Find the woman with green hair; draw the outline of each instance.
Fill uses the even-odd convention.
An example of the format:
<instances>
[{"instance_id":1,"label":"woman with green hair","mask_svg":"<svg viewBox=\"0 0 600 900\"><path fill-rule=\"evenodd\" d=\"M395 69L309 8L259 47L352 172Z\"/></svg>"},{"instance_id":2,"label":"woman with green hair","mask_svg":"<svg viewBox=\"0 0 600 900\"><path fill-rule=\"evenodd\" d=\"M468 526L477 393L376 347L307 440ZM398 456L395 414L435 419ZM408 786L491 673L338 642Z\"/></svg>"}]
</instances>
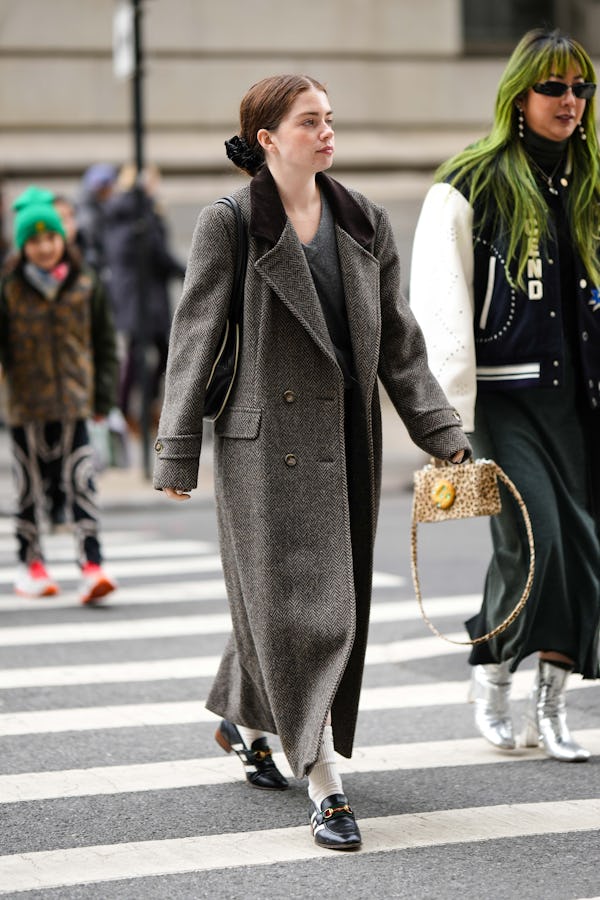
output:
<instances>
[{"instance_id":1,"label":"woman with green hair","mask_svg":"<svg viewBox=\"0 0 600 900\"><path fill-rule=\"evenodd\" d=\"M597 463L600 438L600 157L595 127L595 74L590 58L581 45L561 32L538 29L528 32L517 45L500 80L491 133L440 166L422 209L415 236L411 278L411 304L426 337L430 366L471 436L476 455L495 459L517 485L532 518L537 564L532 590L524 612L506 632L471 650L472 692L477 730L494 745L508 751L517 745L509 701L512 674L528 655L539 654L537 671L520 741L524 746L541 746L550 757L567 762L587 761L589 753L572 738L566 723L565 692L569 671L593 680L599 676L598 639L600 612L600 482ZM528 575L528 542L518 513L506 495L501 514L491 519L493 554L486 576L482 610L465 624L472 639L484 634L513 608Z\"/></svg>"}]
</instances>

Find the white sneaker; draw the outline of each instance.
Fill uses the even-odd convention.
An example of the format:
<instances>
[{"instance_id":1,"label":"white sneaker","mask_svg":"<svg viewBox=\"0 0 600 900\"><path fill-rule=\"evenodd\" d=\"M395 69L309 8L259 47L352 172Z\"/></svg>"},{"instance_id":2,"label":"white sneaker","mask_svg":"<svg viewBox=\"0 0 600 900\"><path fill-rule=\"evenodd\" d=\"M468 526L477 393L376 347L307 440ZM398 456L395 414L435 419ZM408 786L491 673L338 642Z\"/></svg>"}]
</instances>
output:
<instances>
[{"instance_id":1,"label":"white sneaker","mask_svg":"<svg viewBox=\"0 0 600 900\"><path fill-rule=\"evenodd\" d=\"M97 603L103 597L107 594L115 590L117 586L115 581L108 577L101 567L97 564L89 562L84 565L82 572L82 580L80 598L80 602L85 605Z\"/></svg>"},{"instance_id":2,"label":"white sneaker","mask_svg":"<svg viewBox=\"0 0 600 900\"><path fill-rule=\"evenodd\" d=\"M59 586L53 580L48 573L42 561L36 560L28 565L20 564L14 586L16 593L21 596L30 597L34 597L52 596L59 593Z\"/></svg>"}]
</instances>

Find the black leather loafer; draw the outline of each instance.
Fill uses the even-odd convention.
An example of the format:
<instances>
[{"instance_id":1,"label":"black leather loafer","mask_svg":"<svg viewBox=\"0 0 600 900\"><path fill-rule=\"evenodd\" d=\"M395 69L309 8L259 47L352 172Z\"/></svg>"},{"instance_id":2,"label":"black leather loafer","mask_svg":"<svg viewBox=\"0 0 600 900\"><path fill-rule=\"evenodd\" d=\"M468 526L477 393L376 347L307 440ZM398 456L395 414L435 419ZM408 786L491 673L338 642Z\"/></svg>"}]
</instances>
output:
<instances>
[{"instance_id":1,"label":"black leather loafer","mask_svg":"<svg viewBox=\"0 0 600 900\"><path fill-rule=\"evenodd\" d=\"M216 742L228 753L234 751L242 762L248 782L253 786L261 789L282 791L288 788L288 781L277 768L272 758L272 752L265 737L256 738L249 749L245 744L238 729L232 722L223 719L220 724L215 734Z\"/></svg>"},{"instance_id":2,"label":"black leather loafer","mask_svg":"<svg viewBox=\"0 0 600 900\"><path fill-rule=\"evenodd\" d=\"M329 795L322 803L320 811L314 805L311 817L311 826L315 842L325 848L337 850L357 850L361 846L362 838L352 810L345 795L341 794Z\"/></svg>"}]
</instances>

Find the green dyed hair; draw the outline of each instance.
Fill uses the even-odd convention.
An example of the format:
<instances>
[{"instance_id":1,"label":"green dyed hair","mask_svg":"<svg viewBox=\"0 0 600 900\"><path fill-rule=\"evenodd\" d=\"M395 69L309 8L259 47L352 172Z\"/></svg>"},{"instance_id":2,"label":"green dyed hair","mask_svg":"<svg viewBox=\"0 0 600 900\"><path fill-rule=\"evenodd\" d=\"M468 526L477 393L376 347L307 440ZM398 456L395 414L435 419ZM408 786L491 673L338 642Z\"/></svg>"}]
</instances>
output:
<instances>
[{"instance_id":1,"label":"green dyed hair","mask_svg":"<svg viewBox=\"0 0 600 900\"><path fill-rule=\"evenodd\" d=\"M533 219L537 225L541 242L549 236L547 207L531 169L517 130L517 103L535 83L546 80L551 73L565 73L570 65L577 65L585 82L595 82L594 67L588 55L578 42L556 30L534 29L525 34L513 52L499 83L492 130L488 135L441 165L435 175L435 180L468 185L470 202L480 204L482 222L493 216L497 225L509 235L507 260L516 266L516 283L523 287L528 255L527 224ZM599 149L595 126L595 97L586 102L581 122L588 138L583 141L577 130L568 142L572 168L567 199L567 211L572 236L587 271L596 284L600 284L600 263L598 256L600 233L600 166Z\"/></svg>"}]
</instances>

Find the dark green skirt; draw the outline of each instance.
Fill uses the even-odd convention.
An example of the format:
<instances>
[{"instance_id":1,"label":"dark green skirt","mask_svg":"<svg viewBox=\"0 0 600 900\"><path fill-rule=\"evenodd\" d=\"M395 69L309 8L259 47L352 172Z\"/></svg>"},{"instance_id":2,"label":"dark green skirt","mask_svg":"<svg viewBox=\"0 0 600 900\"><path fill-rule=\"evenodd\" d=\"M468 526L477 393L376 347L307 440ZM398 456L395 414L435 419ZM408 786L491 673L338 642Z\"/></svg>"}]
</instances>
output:
<instances>
[{"instance_id":1,"label":"dark green skirt","mask_svg":"<svg viewBox=\"0 0 600 900\"><path fill-rule=\"evenodd\" d=\"M574 385L572 377L564 388L480 392L476 404L475 431L472 440L475 456L495 459L519 489L530 513L535 543L536 567L532 590L524 611L503 634L473 649L469 660L471 665L512 660L511 670L515 670L522 659L537 651L556 651L574 659L574 670L587 678L599 677L598 636L600 617L600 524L592 509L591 448L594 428L599 428L600 418L588 418L576 410ZM482 635L503 620L516 603L527 578L529 555L526 533L517 505L502 485L503 512L490 520L494 552L486 577L482 610L465 624L472 638Z\"/></svg>"}]
</instances>

